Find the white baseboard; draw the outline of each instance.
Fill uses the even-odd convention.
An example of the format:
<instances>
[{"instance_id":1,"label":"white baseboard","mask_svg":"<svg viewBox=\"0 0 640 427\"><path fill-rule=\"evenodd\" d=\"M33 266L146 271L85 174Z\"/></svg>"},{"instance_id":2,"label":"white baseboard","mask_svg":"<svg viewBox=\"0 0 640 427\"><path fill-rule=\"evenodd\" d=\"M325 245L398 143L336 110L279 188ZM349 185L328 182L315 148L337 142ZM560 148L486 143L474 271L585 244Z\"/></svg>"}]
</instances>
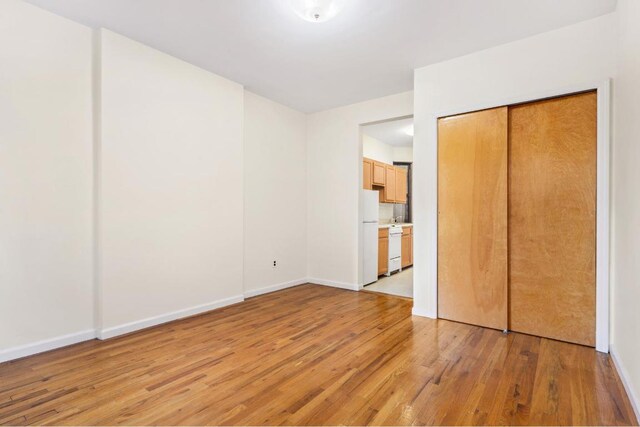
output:
<instances>
[{"instance_id":1,"label":"white baseboard","mask_svg":"<svg viewBox=\"0 0 640 427\"><path fill-rule=\"evenodd\" d=\"M640 421L640 401L639 397L635 392L631 385L628 373L618 356L614 346L610 346L610 355L615 366L617 370L626 392L628 396L638 421Z\"/></svg>"},{"instance_id":2,"label":"white baseboard","mask_svg":"<svg viewBox=\"0 0 640 427\"><path fill-rule=\"evenodd\" d=\"M0 363L56 349L96 338L96 331L92 329L79 332L48 339L25 345L15 347L0 351Z\"/></svg>"},{"instance_id":3,"label":"white baseboard","mask_svg":"<svg viewBox=\"0 0 640 427\"><path fill-rule=\"evenodd\" d=\"M360 285L341 282L332 281L316 278L307 278L308 283L326 286L355 291L359 291L361 289Z\"/></svg>"},{"instance_id":4,"label":"white baseboard","mask_svg":"<svg viewBox=\"0 0 640 427\"><path fill-rule=\"evenodd\" d=\"M150 327L187 317L199 314L230 305L241 302L245 299L243 295L236 296L204 304L193 307L172 312L112 327L103 329L97 332L97 337L102 340L133 332Z\"/></svg>"},{"instance_id":5,"label":"white baseboard","mask_svg":"<svg viewBox=\"0 0 640 427\"><path fill-rule=\"evenodd\" d=\"M277 284L265 287L258 289L246 291L244 293L245 298L248 298L277 291L296 286L304 284L308 282L306 278L295 280L287 282Z\"/></svg>"},{"instance_id":6,"label":"white baseboard","mask_svg":"<svg viewBox=\"0 0 640 427\"><path fill-rule=\"evenodd\" d=\"M434 314L427 310L421 309L414 306L412 309L412 315L434 319L437 319L437 315Z\"/></svg>"}]
</instances>

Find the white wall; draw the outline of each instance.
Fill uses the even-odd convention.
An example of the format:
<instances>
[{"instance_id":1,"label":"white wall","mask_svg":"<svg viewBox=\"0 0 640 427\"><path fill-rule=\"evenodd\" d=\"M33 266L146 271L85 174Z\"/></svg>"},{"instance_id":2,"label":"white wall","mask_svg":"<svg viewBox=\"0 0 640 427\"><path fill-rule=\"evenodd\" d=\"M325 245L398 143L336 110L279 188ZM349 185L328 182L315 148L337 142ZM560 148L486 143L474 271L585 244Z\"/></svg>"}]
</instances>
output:
<instances>
[{"instance_id":1,"label":"white wall","mask_svg":"<svg viewBox=\"0 0 640 427\"><path fill-rule=\"evenodd\" d=\"M613 331L612 336L612 351L627 380L628 391L635 403L636 412L640 417L640 311L637 306L640 299L640 199L638 195L640 147L640 2L636 0L618 0L618 14L620 26L620 33L618 57L618 76L614 83L614 98L613 179L613 197L612 204L613 230L612 283L613 287L612 310Z\"/></svg>"},{"instance_id":2,"label":"white wall","mask_svg":"<svg viewBox=\"0 0 640 427\"><path fill-rule=\"evenodd\" d=\"M364 134L362 135L363 153L363 157L364 157L388 164L392 164L394 160L394 147L368 135Z\"/></svg>"},{"instance_id":3,"label":"white wall","mask_svg":"<svg viewBox=\"0 0 640 427\"><path fill-rule=\"evenodd\" d=\"M308 204L308 274L311 281L354 289L358 287L361 272L359 267L360 235L360 211L362 180L362 150L360 125L377 121L406 116L413 114L413 92L403 93L309 115L307 124Z\"/></svg>"},{"instance_id":4,"label":"white wall","mask_svg":"<svg viewBox=\"0 0 640 427\"><path fill-rule=\"evenodd\" d=\"M307 265L306 250L307 241L306 134L306 115L254 94L245 91L244 100L244 229L244 286L245 296L251 296L268 291L306 282ZM277 261L277 267L273 267L273 260Z\"/></svg>"},{"instance_id":5,"label":"white wall","mask_svg":"<svg viewBox=\"0 0 640 427\"><path fill-rule=\"evenodd\" d=\"M18 1L4 0L0 4L0 269L0 360L27 354L30 350L15 348L65 336L66 344L93 332L92 234L92 156L91 29ZM48 346L42 343L37 348L42 351Z\"/></svg>"},{"instance_id":6,"label":"white wall","mask_svg":"<svg viewBox=\"0 0 640 427\"><path fill-rule=\"evenodd\" d=\"M378 161L389 164L393 164L393 162L413 162L413 147L395 146L385 143L377 139L365 134L362 135L363 151L363 156Z\"/></svg>"},{"instance_id":7,"label":"white wall","mask_svg":"<svg viewBox=\"0 0 640 427\"><path fill-rule=\"evenodd\" d=\"M0 362L94 337L109 337L243 299L243 254L247 257L247 295L272 290L279 285L305 281L307 269L306 144L306 115L248 93L246 117L243 107L245 94L241 86L106 30L96 32L96 44L92 30L19 1L5 0L0 5L0 49L3 61L0 77L0 151L0 207L0 267ZM243 194L243 120L247 120L247 164L261 175L252 175ZM244 219L244 197L252 212ZM293 199L298 209L282 212ZM274 258L279 262L276 270L269 264ZM245 225L250 233L243 244ZM93 251L98 260L94 272Z\"/></svg>"},{"instance_id":8,"label":"white wall","mask_svg":"<svg viewBox=\"0 0 640 427\"><path fill-rule=\"evenodd\" d=\"M413 162L413 146L407 147L393 147L393 162Z\"/></svg>"},{"instance_id":9,"label":"white wall","mask_svg":"<svg viewBox=\"0 0 640 427\"><path fill-rule=\"evenodd\" d=\"M498 105L506 100L557 90L583 83L603 81L615 75L616 15L610 14L595 19L416 70L415 75L415 123L413 193L414 199L414 313L435 317L437 310L437 267L435 261L437 250L436 224L437 220L437 147L434 116L458 110L485 108L492 105Z\"/></svg>"},{"instance_id":10,"label":"white wall","mask_svg":"<svg viewBox=\"0 0 640 427\"><path fill-rule=\"evenodd\" d=\"M207 310L243 298L243 180L242 157L243 90L242 86L109 31L101 30L101 119L99 211L99 279L102 336L111 336L172 318Z\"/></svg>"}]
</instances>

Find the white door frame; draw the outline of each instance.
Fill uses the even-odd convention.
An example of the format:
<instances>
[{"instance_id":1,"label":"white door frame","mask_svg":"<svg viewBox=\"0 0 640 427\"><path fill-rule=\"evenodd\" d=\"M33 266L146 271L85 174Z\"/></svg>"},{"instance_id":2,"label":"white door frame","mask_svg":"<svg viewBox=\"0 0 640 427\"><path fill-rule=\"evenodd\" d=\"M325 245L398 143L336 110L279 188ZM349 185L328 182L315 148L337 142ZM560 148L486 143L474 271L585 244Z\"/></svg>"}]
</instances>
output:
<instances>
[{"instance_id":1,"label":"white door frame","mask_svg":"<svg viewBox=\"0 0 640 427\"><path fill-rule=\"evenodd\" d=\"M366 126L413 118L414 118L414 114L410 114L408 115L400 116L358 124L359 134L359 146L358 168L359 172L358 185L359 202L358 215L358 283L356 291L364 289L363 271L364 255L364 237L362 220L363 222L363 199L362 195L363 183L363 160L364 156L363 135L364 133L362 128Z\"/></svg>"},{"instance_id":2,"label":"white door frame","mask_svg":"<svg viewBox=\"0 0 640 427\"><path fill-rule=\"evenodd\" d=\"M433 141L438 141L437 124L439 118L487 109L524 103L593 90L597 90L597 178L596 189L597 193L596 212L596 351L609 353L609 313L610 263L610 102L611 80L607 80L578 85L517 97L476 104L441 112L432 116L430 120ZM435 231L429 240L431 258L427 264L434 268L429 272L428 291L429 296L435 305L435 312L432 317L437 318L437 301L438 291L437 270L438 220L437 215L430 215L431 224L429 228ZM430 201L430 205L437 206L437 190ZM437 171L437 156L433 166Z\"/></svg>"}]
</instances>

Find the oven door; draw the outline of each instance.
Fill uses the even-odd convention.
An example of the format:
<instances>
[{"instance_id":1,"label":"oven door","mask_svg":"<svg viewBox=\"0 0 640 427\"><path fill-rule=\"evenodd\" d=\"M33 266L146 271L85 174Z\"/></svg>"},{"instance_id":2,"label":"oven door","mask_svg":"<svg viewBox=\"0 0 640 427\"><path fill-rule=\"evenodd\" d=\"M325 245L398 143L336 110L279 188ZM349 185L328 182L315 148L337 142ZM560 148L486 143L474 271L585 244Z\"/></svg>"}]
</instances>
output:
<instances>
[{"instance_id":1,"label":"oven door","mask_svg":"<svg viewBox=\"0 0 640 427\"><path fill-rule=\"evenodd\" d=\"M393 259L401 257L401 234L390 234L389 239L389 260L393 260Z\"/></svg>"}]
</instances>

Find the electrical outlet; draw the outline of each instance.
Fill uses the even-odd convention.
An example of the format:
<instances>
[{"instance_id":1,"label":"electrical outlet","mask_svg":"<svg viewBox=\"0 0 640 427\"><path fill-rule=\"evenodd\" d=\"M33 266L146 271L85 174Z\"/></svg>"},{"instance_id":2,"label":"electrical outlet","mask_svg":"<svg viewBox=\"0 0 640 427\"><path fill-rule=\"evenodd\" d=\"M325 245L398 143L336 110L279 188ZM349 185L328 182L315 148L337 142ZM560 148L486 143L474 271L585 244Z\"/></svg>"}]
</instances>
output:
<instances>
[{"instance_id":1,"label":"electrical outlet","mask_svg":"<svg viewBox=\"0 0 640 427\"><path fill-rule=\"evenodd\" d=\"M275 259L273 262L273 268L276 268L277 266L277 262Z\"/></svg>"}]
</instances>

